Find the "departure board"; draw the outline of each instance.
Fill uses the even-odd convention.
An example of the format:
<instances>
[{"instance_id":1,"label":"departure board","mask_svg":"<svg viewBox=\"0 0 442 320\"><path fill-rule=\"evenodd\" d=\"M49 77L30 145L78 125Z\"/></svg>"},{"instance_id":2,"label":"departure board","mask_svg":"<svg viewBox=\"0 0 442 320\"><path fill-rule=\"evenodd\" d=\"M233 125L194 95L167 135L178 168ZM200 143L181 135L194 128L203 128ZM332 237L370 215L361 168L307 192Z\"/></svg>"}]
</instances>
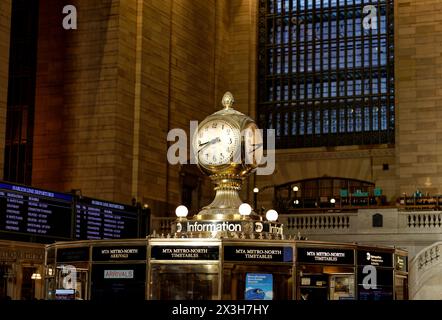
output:
<instances>
[{"instance_id":1,"label":"departure board","mask_svg":"<svg viewBox=\"0 0 442 320\"><path fill-rule=\"evenodd\" d=\"M136 207L84 197L77 199L76 208L76 239L88 240L99 239L113 239L136 238L138 235L138 216Z\"/></svg>"},{"instance_id":2,"label":"departure board","mask_svg":"<svg viewBox=\"0 0 442 320\"><path fill-rule=\"evenodd\" d=\"M41 236L50 238L67 239L71 239L72 211L72 195L54 192L6 183L0 183L0 231L33 236Z\"/></svg>"}]
</instances>

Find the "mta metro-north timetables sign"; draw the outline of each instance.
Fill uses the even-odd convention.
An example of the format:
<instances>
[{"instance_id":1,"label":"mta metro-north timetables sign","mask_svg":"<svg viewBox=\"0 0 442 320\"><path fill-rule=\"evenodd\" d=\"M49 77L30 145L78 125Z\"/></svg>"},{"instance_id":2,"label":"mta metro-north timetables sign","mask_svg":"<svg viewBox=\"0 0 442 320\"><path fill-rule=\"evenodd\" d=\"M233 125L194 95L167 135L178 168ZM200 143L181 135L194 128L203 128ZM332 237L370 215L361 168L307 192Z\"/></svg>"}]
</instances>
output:
<instances>
[{"instance_id":1,"label":"mta metro-north timetables sign","mask_svg":"<svg viewBox=\"0 0 442 320\"><path fill-rule=\"evenodd\" d=\"M67 239L71 238L72 214L72 195L54 192L23 186L6 183L0 183L0 231L12 233L46 237L50 238Z\"/></svg>"}]
</instances>

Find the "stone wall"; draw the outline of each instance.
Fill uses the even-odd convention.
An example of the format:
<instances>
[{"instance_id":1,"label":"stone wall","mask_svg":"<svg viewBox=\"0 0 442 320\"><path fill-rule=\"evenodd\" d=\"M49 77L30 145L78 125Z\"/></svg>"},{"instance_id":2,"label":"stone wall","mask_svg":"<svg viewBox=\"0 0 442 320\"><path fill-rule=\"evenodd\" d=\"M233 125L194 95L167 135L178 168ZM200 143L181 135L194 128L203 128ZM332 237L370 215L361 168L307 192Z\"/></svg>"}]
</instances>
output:
<instances>
[{"instance_id":1,"label":"stone wall","mask_svg":"<svg viewBox=\"0 0 442 320\"><path fill-rule=\"evenodd\" d=\"M5 139L6 121L7 99L8 82L9 64L9 48L10 30L11 8L11 0L0 1L0 172L3 173Z\"/></svg>"},{"instance_id":2,"label":"stone wall","mask_svg":"<svg viewBox=\"0 0 442 320\"><path fill-rule=\"evenodd\" d=\"M128 203L133 198L151 205L158 213L165 214L180 202L180 165L168 165L166 157L169 144L165 138L172 128L180 128L189 133L189 120L201 120L219 108L222 94L228 80L228 36L230 6L228 1L144 1L140 0L120 1L116 0L96 1L77 0L71 3L78 9L78 30L64 30L61 24L63 3L55 0L43 1L40 8L40 34L39 38L33 170L33 184L40 187L65 191L80 189L84 195ZM205 179L203 190L206 199L212 196L211 188Z\"/></svg>"},{"instance_id":3,"label":"stone wall","mask_svg":"<svg viewBox=\"0 0 442 320\"><path fill-rule=\"evenodd\" d=\"M442 43L442 12L442 2L435 0L397 0L396 17L395 41L396 55L395 59L396 87L396 107L397 113L396 124L397 128L396 141L396 148L399 176L400 192L412 193L418 188L422 191L432 194L441 193L442 177L442 167L440 163L442 159L442 148L439 141L442 137L442 127L441 123L442 115L442 85L441 81L442 67Z\"/></svg>"},{"instance_id":4,"label":"stone wall","mask_svg":"<svg viewBox=\"0 0 442 320\"><path fill-rule=\"evenodd\" d=\"M171 143L166 141L167 132L174 127L189 130L189 120L201 120L220 106L220 99L227 89L235 95L237 110L255 116L256 102L257 1L206 1L76 0L72 2L78 9L78 30L65 31L61 27L63 2L49 0L41 2L38 59L33 176L33 185L59 190L81 189L84 194L111 200L129 202L132 198L149 203L168 212L180 201L180 166L167 164L166 153ZM439 89L441 32L438 1L398 0L396 4L396 122L397 130L395 147L387 145L278 150L275 175L253 177L245 184L244 198L250 201L252 188L327 175L374 181L383 190L389 200L393 200L403 192L412 192L417 188L433 193L439 192L442 168L438 163L442 150L436 143L442 131L437 119L442 115L438 110L442 93ZM210 184L204 179L204 205L212 195ZM270 206L271 193L258 196L265 206ZM5 55L1 55L0 80L5 78ZM0 36L7 34L4 24L8 19L1 19ZM8 2L2 2L2 15L6 11ZM1 46L4 53L7 47L3 40Z\"/></svg>"}]
</instances>

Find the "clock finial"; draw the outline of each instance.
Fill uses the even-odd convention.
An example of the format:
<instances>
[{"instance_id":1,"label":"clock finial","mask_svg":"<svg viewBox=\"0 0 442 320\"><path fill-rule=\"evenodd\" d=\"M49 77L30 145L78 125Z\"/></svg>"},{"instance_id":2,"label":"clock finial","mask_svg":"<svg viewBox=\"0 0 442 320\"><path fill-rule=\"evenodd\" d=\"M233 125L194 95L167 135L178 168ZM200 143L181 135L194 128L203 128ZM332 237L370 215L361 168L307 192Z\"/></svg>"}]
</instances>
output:
<instances>
[{"instance_id":1,"label":"clock finial","mask_svg":"<svg viewBox=\"0 0 442 320\"><path fill-rule=\"evenodd\" d=\"M222 104L226 110L232 107L235 101L234 102L234 98L231 92L227 91L223 96L222 100Z\"/></svg>"}]
</instances>

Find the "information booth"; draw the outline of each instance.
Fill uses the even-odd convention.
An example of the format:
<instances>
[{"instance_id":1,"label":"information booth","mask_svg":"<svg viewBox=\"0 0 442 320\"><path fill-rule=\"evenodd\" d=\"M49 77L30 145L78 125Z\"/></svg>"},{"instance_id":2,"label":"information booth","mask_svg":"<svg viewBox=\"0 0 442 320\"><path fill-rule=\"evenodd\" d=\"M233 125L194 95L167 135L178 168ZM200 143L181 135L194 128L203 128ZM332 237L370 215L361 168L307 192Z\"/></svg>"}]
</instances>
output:
<instances>
[{"instance_id":1,"label":"information booth","mask_svg":"<svg viewBox=\"0 0 442 320\"><path fill-rule=\"evenodd\" d=\"M408 252L400 249L396 249L394 256L394 272L395 276L394 279L394 295L395 293L394 300L408 300L409 296L408 295L408 256Z\"/></svg>"},{"instance_id":2,"label":"information booth","mask_svg":"<svg viewBox=\"0 0 442 320\"><path fill-rule=\"evenodd\" d=\"M45 250L44 245L12 241L6 241L0 240L0 300L39 300L44 298L44 283L43 277L45 266Z\"/></svg>"},{"instance_id":3,"label":"information booth","mask_svg":"<svg viewBox=\"0 0 442 320\"><path fill-rule=\"evenodd\" d=\"M212 239L184 239L172 240L153 239L149 241L148 294L149 299L156 300L216 300L220 298L221 290L220 274L221 266L220 256L221 248L221 241Z\"/></svg>"},{"instance_id":4,"label":"information booth","mask_svg":"<svg viewBox=\"0 0 442 320\"><path fill-rule=\"evenodd\" d=\"M293 299L293 290L294 286L293 276L294 272L293 255L293 242L287 241L257 240L240 241L230 240L225 240L223 243L223 292L222 299L227 300L288 300Z\"/></svg>"},{"instance_id":5,"label":"information booth","mask_svg":"<svg viewBox=\"0 0 442 320\"><path fill-rule=\"evenodd\" d=\"M394 280L393 255L395 250L391 248L365 247L360 246L358 249L357 259L358 299L361 300L393 300L394 290L393 284Z\"/></svg>"},{"instance_id":6,"label":"information booth","mask_svg":"<svg viewBox=\"0 0 442 320\"><path fill-rule=\"evenodd\" d=\"M105 240L61 242L46 246L46 299L53 300L104 300L108 301L117 300L145 300L146 276L146 256L147 248L145 239L138 240Z\"/></svg>"},{"instance_id":7,"label":"information booth","mask_svg":"<svg viewBox=\"0 0 442 320\"><path fill-rule=\"evenodd\" d=\"M296 257L297 283L296 298L299 300L352 300L356 299L355 274L355 250L356 246L351 244L339 244L315 242L301 242L296 244Z\"/></svg>"},{"instance_id":8,"label":"information booth","mask_svg":"<svg viewBox=\"0 0 442 320\"><path fill-rule=\"evenodd\" d=\"M321 300L387 300L408 298L407 252L393 248L364 246L348 243L334 243L298 240L195 238L180 238L165 237L133 240L101 240L57 243L46 247L46 280L48 299L133 300Z\"/></svg>"}]
</instances>

